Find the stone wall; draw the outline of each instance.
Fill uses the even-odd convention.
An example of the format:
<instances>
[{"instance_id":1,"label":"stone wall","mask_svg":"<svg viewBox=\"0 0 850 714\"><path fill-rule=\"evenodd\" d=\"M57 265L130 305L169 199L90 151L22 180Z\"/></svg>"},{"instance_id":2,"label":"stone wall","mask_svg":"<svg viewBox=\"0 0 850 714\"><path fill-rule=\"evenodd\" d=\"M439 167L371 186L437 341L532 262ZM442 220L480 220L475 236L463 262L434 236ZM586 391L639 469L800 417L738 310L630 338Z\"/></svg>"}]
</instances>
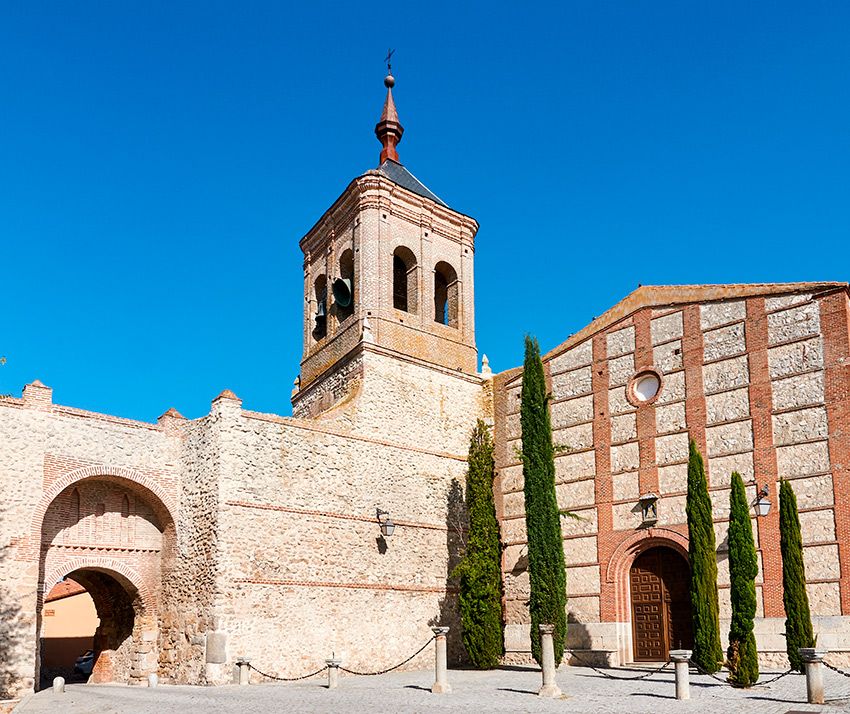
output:
<instances>
[{"instance_id":1,"label":"stone wall","mask_svg":"<svg viewBox=\"0 0 850 714\"><path fill-rule=\"evenodd\" d=\"M237 656L248 655L264 670L292 676L335 652L352 668L375 669L401 661L431 636L429 625L451 624L450 651L455 662L463 658L455 602L457 585L449 576L462 551L465 524L463 493L469 435L477 417L486 415L488 391L480 378L400 358L369 344L357 355L357 388L317 419L305 420L243 411L239 398L227 391L214 400L209 416L189 422L171 409L154 426L52 405L48 388L28 386L24 398L0 402L0 484L7 493L2 521L3 642L14 655L4 663L7 695L31 688L37 667L36 636L40 598L61 577L75 570L96 589L120 588L136 613L131 635L107 608L100 617L116 648L98 669L100 679L139 680L152 670L168 681L200 684L229 682ZM388 511L397 525L393 537L379 539L377 508Z\"/></svg>"},{"instance_id":2,"label":"stone wall","mask_svg":"<svg viewBox=\"0 0 850 714\"><path fill-rule=\"evenodd\" d=\"M363 353L362 385L354 399L317 420L290 419L232 409L223 416L221 439L222 469L219 538L221 568L217 577L216 620L228 636L228 661L247 655L261 670L293 676L318 668L332 652L343 658L347 667L366 671L389 666L405 658L431 636L429 625L445 623L453 627L448 643L455 662L462 657L455 604L456 584L448 575L459 557L464 525L463 491L469 433L482 409L481 382L371 352ZM397 526L393 536L381 539L376 516L377 508L388 511Z\"/></svg>"}]
</instances>

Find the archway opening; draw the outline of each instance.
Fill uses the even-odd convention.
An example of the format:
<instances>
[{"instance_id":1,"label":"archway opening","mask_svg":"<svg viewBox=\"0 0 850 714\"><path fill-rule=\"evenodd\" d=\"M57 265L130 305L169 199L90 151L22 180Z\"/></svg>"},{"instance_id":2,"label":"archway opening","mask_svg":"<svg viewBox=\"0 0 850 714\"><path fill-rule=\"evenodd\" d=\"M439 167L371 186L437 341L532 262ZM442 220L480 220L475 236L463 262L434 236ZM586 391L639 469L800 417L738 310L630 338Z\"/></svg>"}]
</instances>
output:
<instances>
[{"instance_id":1,"label":"archway opening","mask_svg":"<svg viewBox=\"0 0 850 714\"><path fill-rule=\"evenodd\" d=\"M41 639L41 682L49 684L55 676L63 676L67 682L86 682L92 670L94 650L94 636L100 622L94 602L85 587L71 578L65 578L54 585L44 599Z\"/></svg>"},{"instance_id":2,"label":"archway opening","mask_svg":"<svg viewBox=\"0 0 850 714\"><path fill-rule=\"evenodd\" d=\"M672 548L657 546L645 550L635 558L630 570L630 589L634 661L667 661L671 649L689 648L693 647L691 604L689 590L689 564L681 554Z\"/></svg>"},{"instance_id":3,"label":"archway opening","mask_svg":"<svg viewBox=\"0 0 850 714\"><path fill-rule=\"evenodd\" d=\"M42 629L40 645L40 688L48 688L54 676L61 675L75 681L99 683L126 680L138 659L138 651L141 639L136 616L142 609L139 593L127 579L115 573L94 568L82 568L71 572L51 588L42 609ZM60 636L63 632L71 636L65 638Z\"/></svg>"}]
</instances>

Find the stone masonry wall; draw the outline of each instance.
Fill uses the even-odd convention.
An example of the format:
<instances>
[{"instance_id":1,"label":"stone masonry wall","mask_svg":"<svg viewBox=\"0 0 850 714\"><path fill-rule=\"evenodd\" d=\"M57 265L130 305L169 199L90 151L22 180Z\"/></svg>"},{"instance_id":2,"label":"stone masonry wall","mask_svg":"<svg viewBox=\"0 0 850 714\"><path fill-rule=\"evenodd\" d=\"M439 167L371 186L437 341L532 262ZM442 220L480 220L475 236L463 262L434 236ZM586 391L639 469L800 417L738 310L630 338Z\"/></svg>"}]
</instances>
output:
<instances>
[{"instance_id":1,"label":"stone masonry wall","mask_svg":"<svg viewBox=\"0 0 850 714\"><path fill-rule=\"evenodd\" d=\"M464 520L462 503L468 439L476 418L483 412L481 383L373 353L363 355L363 385L343 417L331 411L324 419L307 421L240 411L236 402L222 416L220 437L221 467L218 544L219 556L215 617L218 627L227 634L227 661L247 655L261 670L291 676L315 669L334 652L352 669L375 670L401 661L430 637L429 625L450 624L449 648L455 662L462 657L455 603L455 582L448 577L459 556ZM397 525L394 536L379 539L377 508L388 511ZM423 666L424 659L409 666Z\"/></svg>"}]
</instances>

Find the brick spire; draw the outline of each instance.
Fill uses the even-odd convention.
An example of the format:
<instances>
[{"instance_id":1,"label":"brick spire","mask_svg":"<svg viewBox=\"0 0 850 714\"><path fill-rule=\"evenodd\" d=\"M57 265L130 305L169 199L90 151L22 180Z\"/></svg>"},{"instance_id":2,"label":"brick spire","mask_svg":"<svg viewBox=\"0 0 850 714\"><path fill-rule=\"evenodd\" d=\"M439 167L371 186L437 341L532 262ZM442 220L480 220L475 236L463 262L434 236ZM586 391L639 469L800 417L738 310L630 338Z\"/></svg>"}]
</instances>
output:
<instances>
[{"instance_id":1,"label":"brick spire","mask_svg":"<svg viewBox=\"0 0 850 714\"><path fill-rule=\"evenodd\" d=\"M392 89L395 83L393 76L390 70L383 81L388 90L380 121L375 128L375 133L382 146L379 165L388 159L400 163L396 147L401 140L404 129L399 121L398 114L393 100Z\"/></svg>"}]
</instances>

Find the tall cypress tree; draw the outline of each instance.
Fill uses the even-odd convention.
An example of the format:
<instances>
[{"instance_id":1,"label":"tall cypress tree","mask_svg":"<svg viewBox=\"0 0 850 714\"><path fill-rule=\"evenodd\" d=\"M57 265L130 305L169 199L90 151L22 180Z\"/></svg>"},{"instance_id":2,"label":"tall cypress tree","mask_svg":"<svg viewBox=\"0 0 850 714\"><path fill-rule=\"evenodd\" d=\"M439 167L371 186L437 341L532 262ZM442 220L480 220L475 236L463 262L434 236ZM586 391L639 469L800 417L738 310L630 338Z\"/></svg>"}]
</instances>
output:
<instances>
[{"instance_id":1,"label":"tall cypress tree","mask_svg":"<svg viewBox=\"0 0 850 714\"><path fill-rule=\"evenodd\" d=\"M711 505L702 457L695 442L692 438L689 445L688 482L686 511L689 535L690 593L692 608L694 643L692 660L704 670L713 673L719 670L722 657L722 648L720 643L716 548Z\"/></svg>"},{"instance_id":2,"label":"tall cypress tree","mask_svg":"<svg viewBox=\"0 0 850 714\"><path fill-rule=\"evenodd\" d=\"M537 340L527 335L525 342L525 356L521 398L522 454L530 584L530 601L532 655L537 662L541 663L541 648L538 624L551 624L555 626L553 637L556 663L560 663L563 655L566 631L566 576L559 508L556 500L554 457L548 400L542 363Z\"/></svg>"},{"instance_id":3,"label":"tall cypress tree","mask_svg":"<svg viewBox=\"0 0 850 714\"><path fill-rule=\"evenodd\" d=\"M738 472L733 472L731 481L730 506L730 520L728 534L731 608L732 614L730 626L728 660L730 672L729 681L739 686L746 687L752 686L759 678L757 645L753 631L756 608L755 579L759 571L750 518L750 510L743 481Z\"/></svg>"},{"instance_id":4,"label":"tall cypress tree","mask_svg":"<svg viewBox=\"0 0 850 714\"><path fill-rule=\"evenodd\" d=\"M797 648L815 646L810 610L805 584L806 580L803 560L801 531L796 496L788 480L781 480L779 493L780 509L779 525L783 575L783 598L786 617L786 645L790 666L803 673L804 665Z\"/></svg>"},{"instance_id":5,"label":"tall cypress tree","mask_svg":"<svg viewBox=\"0 0 850 714\"><path fill-rule=\"evenodd\" d=\"M460 576L460 610L463 633L463 641L471 662L477 668L486 669L498 666L500 658L504 653L501 601L502 593L500 533L494 504L493 483L495 468L493 443L488 426L479 418L470 440L466 489L466 502L469 521L468 540L464 557L455 572Z\"/></svg>"}]
</instances>

